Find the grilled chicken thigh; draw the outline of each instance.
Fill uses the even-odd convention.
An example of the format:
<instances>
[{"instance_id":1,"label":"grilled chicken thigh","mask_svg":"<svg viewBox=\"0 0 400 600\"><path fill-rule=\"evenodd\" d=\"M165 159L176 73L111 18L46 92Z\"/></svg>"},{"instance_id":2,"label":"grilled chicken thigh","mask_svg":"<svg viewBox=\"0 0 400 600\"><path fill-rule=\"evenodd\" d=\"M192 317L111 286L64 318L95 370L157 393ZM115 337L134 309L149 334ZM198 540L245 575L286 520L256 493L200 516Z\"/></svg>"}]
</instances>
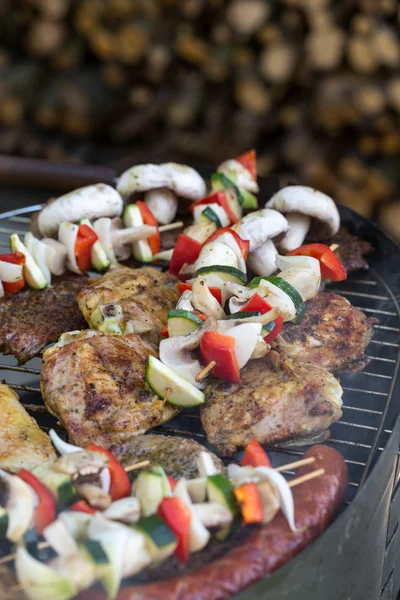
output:
<instances>
[{"instance_id":1,"label":"grilled chicken thigh","mask_svg":"<svg viewBox=\"0 0 400 600\"><path fill-rule=\"evenodd\" d=\"M319 367L290 360L281 361L275 352L271 351L266 358L251 361L242 369L240 383L231 383L213 379L205 390L207 401L201 408L201 418L209 443L215 447L220 455L229 456L254 439L265 444L272 445L292 440L310 439L318 436L322 437L330 425L341 417L341 404L342 389L339 383L331 373Z\"/></svg>"},{"instance_id":2,"label":"grilled chicken thigh","mask_svg":"<svg viewBox=\"0 0 400 600\"><path fill-rule=\"evenodd\" d=\"M377 321L373 318L368 318L361 311L350 304L344 297L332 292L319 294L307 302L307 310L300 324L286 323L280 335L276 340L274 347L281 355L293 358L301 362L313 363L332 371L343 369L349 371L355 371L363 369L370 360L364 355L364 351L372 336L372 327Z\"/></svg>"},{"instance_id":3,"label":"grilled chicken thigh","mask_svg":"<svg viewBox=\"0 0 400 600\"><path fill-rule=\"evenodd\" d=\"M21 468L31 469L39 464L50 464L56 460L56 455L49 436L39 428L36 422L26 411L20 402L17 394L7 385L0 384L0 413L1 417L0 438L0 468L13 472L17 472Z\"/></svg>"},{"instance_id":4,"label":"grilled chicken thigh","mask_svg":"<svg viewBox=\"0 0 400 600\"><path fill-rule=\"evenodd\" d=\"M109 335L93 331L82 331L73 341L63 346L57 345L47 350L44 354L41 376L41 390L47 409L60 419L73 443L85 447L92 441L107 448L114 443L123 442L131 436L139 434L172 418L179 410L156 397L147 384L145 378L145 364L148 356L155 353L155 348L134 334L122 336Z\"/></svg>"},{"instance_id":5,"label":"grilled chicken thigh","mask_svg":"<svg viewBox=\"0 0 400 600\"><path fill-rule=\"evenodd\" d=\"M183 477L187 479L195 478L200 476L197 467L196 460L201 450L208 452L211 456L215 465L220 472L223 468L223 463L216 455L210 452L203 446L194 440L185 438L178 436L169 436L157 434L148 434L146 435L132 437L124 442L114 445L109 449L119 461L124 465L129 465L142 460L150 460L151 465L159 465L163 467L168 475L178 479Z\"/></svg>"},{"instance_id":6,"label":"grilled chicken thigh","mask_svg":"<svg viewBox=\"0 0 400 600\"><path fill-rule=\"evenodd\" d=\"M91 327L109 332L145 334L146 339L155 343L159 341L159 333L166 323L168 310L174 308L179 297L176 284L178 280L175 277L151 267L132 269L119 265L111 266L107 273L94 281L79 293L78 302L84 317Z\"/></svg>"}]
</instances>

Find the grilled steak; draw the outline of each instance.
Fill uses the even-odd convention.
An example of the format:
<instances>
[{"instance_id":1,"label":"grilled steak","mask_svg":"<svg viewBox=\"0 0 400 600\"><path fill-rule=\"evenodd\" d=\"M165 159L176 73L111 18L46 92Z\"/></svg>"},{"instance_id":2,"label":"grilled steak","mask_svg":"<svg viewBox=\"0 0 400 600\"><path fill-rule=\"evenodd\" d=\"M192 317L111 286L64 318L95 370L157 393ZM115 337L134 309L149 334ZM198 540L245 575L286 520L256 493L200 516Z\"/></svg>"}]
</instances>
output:
<instances>
[{"instance_id":1,"label":"grilled steak","mask_svg":"<svg viewBox=\"0 0 400 600\"><path fill-rule=\"evenodd\" d=\"M22 468L30 469L38 465L50 464L55 461L56 455L49 436L41 430L36 422L26 411L20 402L16 393L6 385L0 384L0 411L2 423L0 430L0 468L15 472Z\"/></svg>"},{"instance_id":2,"label":"grilled steak","mask_svg":"<svg viewBox=\"0 0 400 600\"><path fill-rule=\"evenodd\" d=\"M107 324L101 317L100 310L107 315L109 313L113 314L120 311L121 317L117 323L122 333L129 327L127 333L145 334L146 339L157 344L159 340L159 333L166 323L168 310L174 308L179 297L176 284L178 280L175 277L151 267L136 269L116 265L111 267L107 273L86 287L78 296L79 305L84 316L91 327L106 331Z\"/></svg>"},{"instance_id":3,"label":"grilled steak","mask_svg":"<svg viewBox=\"0 0 400 600\"><path fill-rule=\"evenodd\" d=\"M339 248L337 249L336 254L347 272L351 272L359 269L366 270L369 268L368 262L363 257L372 253L374 249L372 245L369 242L351 234L347 228L341 227L336 235L329 240L325 242L328 246L332 244L338 244Z\"/></svg>"},{"instance_id":4,"label":"grilled steak","mask_svg":"<svg viewBox=\"0 0 400 600\"><path fill-rule=\"evenodd\" d=\"M75 330L84 328L86 324L80 312L76 298L77 294L87 283L87 277L71 274L66 274L60 277L54 278L53 287L42 290L35 290L27 288L17 294L0 300L0 351L6 354L13 354L22 365L35 356L48 344L56 341L63 332Z\"/></svg>"},{"instance_id":5,"label":"grilled steak","mask_svg":"<svg viewBox=\"0 0 400 600\"><path fill-rule=\"evenodd\" d=\"M358 309L352 306L344 297L332 292L318 294L315 298L307 301L307 310L301 323L297 325L289 322L285 323L281 334L276 340L274 347L283 356L294 358L298 361L312 363L333 371L342 369L350 371L362 370L370 360L364 355L364 351L371 338L373 325L378 321L374 318L368 318Z\"/></svg>"},{"instance_id":6,"label":"grilled steak","mask_svg":"<svg viewBox=\"0 0 400 600\"><path fill-rule=\"evenodd\" d=\"M289 360L280 361L275 352L271 351L264 359L250 361L241 371L240 383L232 383L214 379L210 382L205 391L207 401L201 408L201 418L209 443L216 448L220 455L229 456L254 439L264 444L273 445L287 441L327 436L327 428L341 417L341 403L342 390L339 383L332 374L322 368Z\"/></svg>"},{"instance_id":7,"label":"grilled steak","mask_svg":"<svg viewBox=\"0 0 400 600\"><path fill-rule=\"evenodd\" d=\"M71 441L79 446L86 447L91 441L107 448L169 420L180 410L165 403L154 394L145 381L145 366L147 357L155 352L154 348L139 337L133 334L124 336L108 335L94 331L86 331L79 334L73 341L61 347L57 345L45 351L41 376L41 389L45 404L50 413L58 417L67 431Z\"/></svg>"},{"instance_id":8,"label":"grilled steak","mask_svg":"<svg viewBox=\"0 0 400 600\"><path fill-rule=\"evenodd\" d=\"M139 461L149 459L152 465L161 465L165 470L167 474L177 479L184 477L189 479L199 477L196 463L196 459L200 451L207 451L205 447L193 440L177 436L169 436L163 435L150 434L146 435L132 437L122 443L113 445L110 450L123 465L129 465ZM215 454L210 453L217 468L222 471L223 466L222 461Z\"/></svg>"}]
</instances>

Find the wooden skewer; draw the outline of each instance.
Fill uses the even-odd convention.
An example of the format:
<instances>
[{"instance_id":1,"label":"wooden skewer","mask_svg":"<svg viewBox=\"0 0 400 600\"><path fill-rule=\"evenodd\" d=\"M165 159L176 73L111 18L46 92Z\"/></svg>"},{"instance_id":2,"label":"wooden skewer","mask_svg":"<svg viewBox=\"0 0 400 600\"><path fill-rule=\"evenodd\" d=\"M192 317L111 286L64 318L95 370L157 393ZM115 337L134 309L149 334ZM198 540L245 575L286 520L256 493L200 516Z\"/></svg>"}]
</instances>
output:
<instances>
[{"instance_id":1,"label":"wooden skewer","mask_svg":"<svg viewBox=\"0 0 400 600\"><path fill-rule=\"evenodd\" d=\"M339 247L339 245L335 243L333 244L331 244L330 247L331 251L335 252L335 249L336 251Z\"/></svg>"},{"instance_id":2,"label":"wooden skewer","mask_svg":"<svg viewBox=\"0 0 400 600\"><path fill-rule=\"evenodd\" d=\"M197 382L199 382L203 380L209 373L216 364L216 361L211 361L195 378Z\"/></svg>"},{"instance_id":3,"label":"wooden skewer","mask_svg":"<svg viewBox=\"0 0 400 600\"><path fill-rule=\"evenodd\" d=\"M176 229L181 228L185 225L184 224L182 221L177 221L179 222L172 223L165 225L159 227L159 231L160 233Z\"/></svg>"},{"instance_id":4,"label":"wooden skewer","mask_svg":"<svg viewBox=\"0 0 400 600\"><path fill-rule=\"evenodd\" d=\"M163 402L163 406L166 403L172 391L172 388L168 387L166 390L165 397L164 395Z\"/></svg>"},{"instance_id":5,"label":"wooden skewer","mask_svg":"<svg viewBox=\"0 0 400 600\"><path fill-rule=\"evenodd\" d=\"M125 468L125 472L128 473L150 465L150 461L148 460L143 460L143 461L130 465Z\"/></svg>"},{"instance_id":6,"label":"wooden skewer","mask_svg":"<svg viewBox=\"0 0 400 600\"><path fill-rule=\"evenodd\" d=\"M276 468L275 471L280 472L299 467L315 462L315 457L311 457L303 459Z\"/></svg>"},{"instance_id":7,"label":"wooden skewer","mask_svg":"<svg viewBox=\"0 0 400 600\"><path fill-rule=\"evenodd\" d=\"M325 473L325 469L321 468L316 470L299 477L292 480L288 483L289 487L291 488L313 479L322 475Z\"/></svg>"}]
</instances>

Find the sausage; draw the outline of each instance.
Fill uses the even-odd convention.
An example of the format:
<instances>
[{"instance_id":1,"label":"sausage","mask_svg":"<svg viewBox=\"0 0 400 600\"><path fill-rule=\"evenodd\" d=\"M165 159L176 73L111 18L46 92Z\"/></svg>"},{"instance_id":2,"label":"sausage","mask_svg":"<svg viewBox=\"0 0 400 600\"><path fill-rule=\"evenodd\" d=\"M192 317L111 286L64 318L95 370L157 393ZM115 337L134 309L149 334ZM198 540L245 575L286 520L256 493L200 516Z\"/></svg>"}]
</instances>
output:
<instances>
[{"instance_id":1,"label":"sausage","mask_svg":"<svg viewBox=\"0 0 400 600\"><path fill-rule=\"evenodd\" d=\"M324 531L333 519L339 508L348 485L347 467L341 455L335 450L327 446L320 445L311 447L303 457L315 457L315 462L297 470L296 477L323 467L326 474L296 487L293 490L297 531L292 533L281 511L271 523L255 529L244 541L217 560L183 576L144 585L130 586L121 589L117 600L223 600L251 585L276 570L296 555ZM93 590L82 595L82 600L99 600L102 596Z\"/></svg>"}]
</instances>

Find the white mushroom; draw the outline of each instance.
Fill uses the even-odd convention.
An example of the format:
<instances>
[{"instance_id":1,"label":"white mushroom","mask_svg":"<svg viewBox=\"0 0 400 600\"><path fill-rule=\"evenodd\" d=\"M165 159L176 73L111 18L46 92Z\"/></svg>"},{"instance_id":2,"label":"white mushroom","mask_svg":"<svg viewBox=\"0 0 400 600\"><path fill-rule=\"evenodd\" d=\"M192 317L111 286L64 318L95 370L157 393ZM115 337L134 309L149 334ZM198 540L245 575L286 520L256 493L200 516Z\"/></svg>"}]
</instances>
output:
<instances>
[{"instance_id":1,"label":"white mushroom","mask_svg":"<svg viewBox=\"0 0 400 600\"><path fill-rule=\"evenodd\" d=\"M50 199L39 212L34 220L34 224L41 236L54 237L57 235L59 226L62 222L67 221L73 223L77 223L83 218L96 219L102 217L113 217L122 215L123 205L123 201L120 195L115 189L108 185L100 183L95 185L92 185L77 189L56 199Z\"/></svg>"},{"instance_id":2,"label":"white mushroom","mask_svg":"<svg viewBox=\"0 0 400 600\"><path fill-rule=\"evenodd\" d=\"M157 221L161 224L167 224L172 222L176 215L178 204L177 198L174 192L165 187L147 191L144 197L144 200L147 206L149 207Z\"/></svg>"},{"instance_id":3,"label":"white mushroom","mask_svg":"<svg viewBox=\"0 0 400 600\"><path fill-rule=\"evenodd\" d=\"M205 182L198 172L191 167L170 162L159 165L151 164L137 165L125 171L120 177L117 184L117 189L124 199L128 199L135 192L146 192L145 201L151 209L158 222L165 224L171 222L175 216L178 202L177 197L182 197L192 201L202 198L206 193L206 186Z\"/></svg>"},{"instance_id":4,"label":"white mushroom","mask_svg":"<svg viewBox=\"0 0 400 600\"><path fill-rule=\"evenodd\" d=\"M284 187L275 194L266 205L285 214L289 224L289 231L280 241L278 245L281 251L286 252L301 246L310 229L313 230L318 240L328 239L338 232L340 225L340 216L337 208L332 198L325 194L310 187L297 185Z\"/></svg>"},{"instance_id":5,"label":"white mushroom","mask_svg":"<svg viewBox=\"0 0 400 600\"><path fill-rule=\"evenodd\" d=\"M131 254L131 244L137 241L149 238L157 233L156 227L145 225L137 227L124 228L122 221L119 217L113 219L107 218L97 219L93 224L93 228L98 236L100 242L106 253L108 259L112 264L116 264L121 260L126 260Z\"/></svg>"},{"instance_id":6,"label":"white mushroom","mask_svg":"<svg viewBox=\"0 0 400 600\"><path fill-rule=\"evenodd\" d=\"M288 230L288 223L285 217L277 211L267 208L248 214L243 218L238 233L243 239L250 241L250 251L248 257L248 264L251 270L257 275L267 276L273 273L276 269L276 257L278 253L272 240L284 233Z\"/></svg>"},{"instance_id":7,"label":"white mushroom","mask_svg":"<svg viewBox=\"0 0 400 600\"><path fill-rule=\"evenodd\" d=\"M255 193L259 193L259 187L257 181L253 179L250 172L239 162L235 159L228 159L220 164L216 171L224 174L231 179L234 180L238 187L250 192Z\"/></svg>"}]
</instances>

